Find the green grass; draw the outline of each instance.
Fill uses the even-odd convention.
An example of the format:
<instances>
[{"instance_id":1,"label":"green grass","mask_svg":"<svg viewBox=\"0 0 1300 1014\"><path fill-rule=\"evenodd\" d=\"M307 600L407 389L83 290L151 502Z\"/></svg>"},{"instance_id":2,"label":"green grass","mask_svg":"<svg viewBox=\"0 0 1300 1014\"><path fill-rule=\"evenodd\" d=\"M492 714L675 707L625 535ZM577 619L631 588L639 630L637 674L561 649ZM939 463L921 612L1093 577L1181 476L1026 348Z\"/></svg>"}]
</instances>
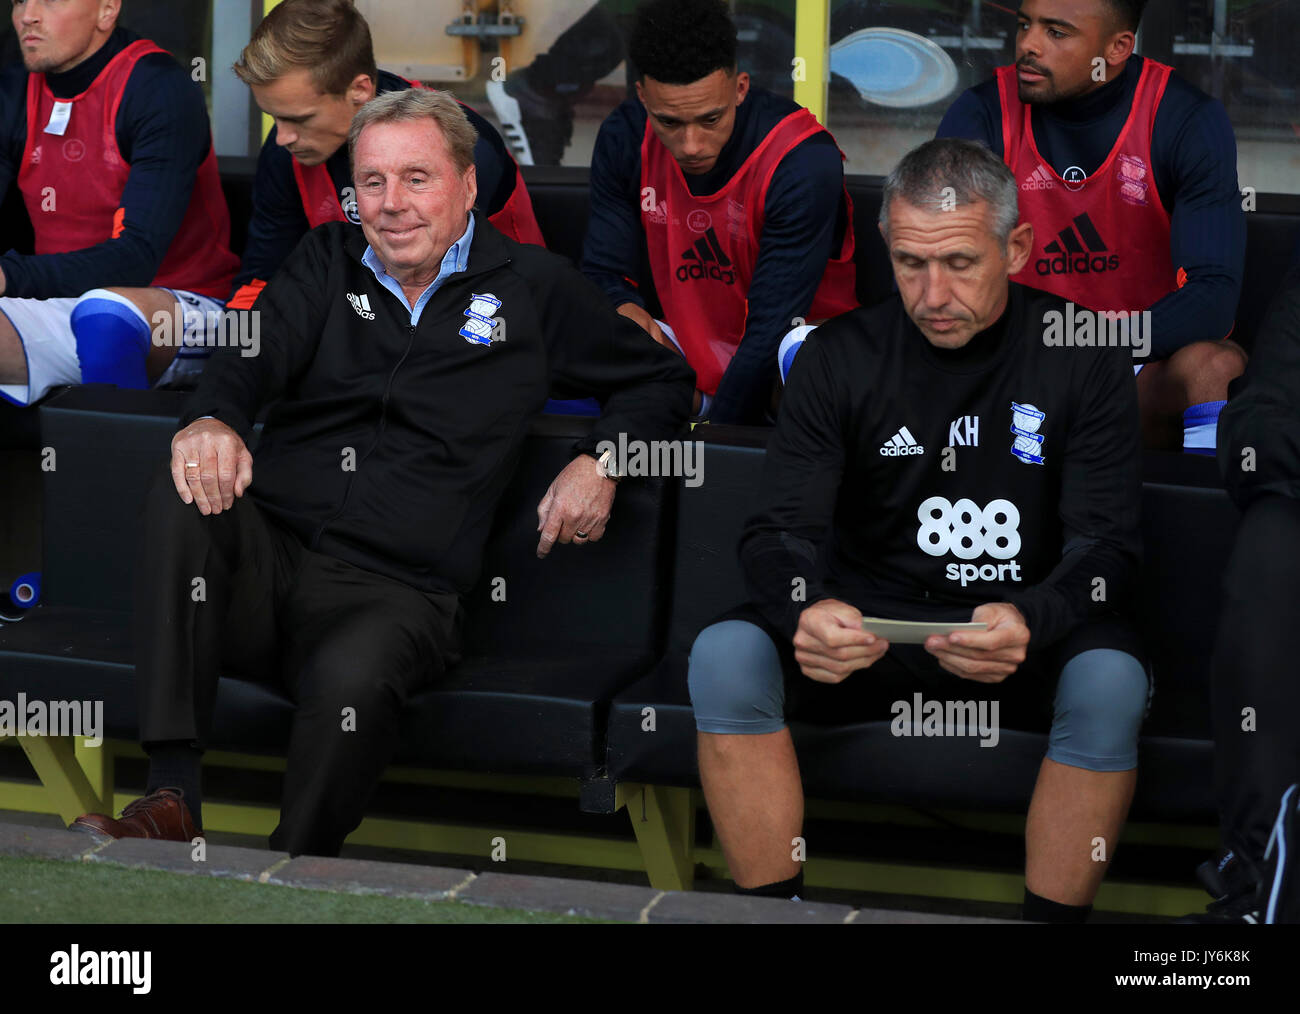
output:
<instances>
[{"instance_id":1,"label":"green grass","mask_svg":"<svg viewBox=\"0 0 1300 1014\"><path fill-rule=\"evenodd\" d=\"M597 920L515 910L488 908L462 903L343 894L190 875L130 869L103 864L0 856L0 923L346 923L369 924L450 923L593 923Z\"/></svg>"}]
</instances>

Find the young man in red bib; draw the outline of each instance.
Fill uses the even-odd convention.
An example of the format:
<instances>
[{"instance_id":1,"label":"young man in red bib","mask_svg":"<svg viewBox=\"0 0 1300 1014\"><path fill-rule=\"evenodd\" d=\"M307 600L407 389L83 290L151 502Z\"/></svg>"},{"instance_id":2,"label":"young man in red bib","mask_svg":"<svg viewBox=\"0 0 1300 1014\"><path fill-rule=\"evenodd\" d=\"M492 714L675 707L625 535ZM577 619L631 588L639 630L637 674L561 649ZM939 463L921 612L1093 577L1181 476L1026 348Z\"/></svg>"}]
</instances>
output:
<instances>
[{"instance_id":1,"label":"young man in red bib","mask_svg":"<svg viewBox=\"0 0 1300 1014\"><path fill-rule=\"evenodd\" d=\"M284 0L260 23L233 70L251 89L258 106L276 121L261 150L254 186L254 209L234 295L228 304L231 309L250 309L266 283L309 229L331 221L360 222L345 140L355 112L377 95L419 85L377 68L369 26L350 0ZM545 246L525 184L509 151L494 127L467 106L466 113L479 138L474 149L481 205L494 225L512 239Z\"/></svg>"},{"instance_id":2,"label":"young man in red bib","mask_svg":"<svg viewBox=\"0 0 1300 1014\"><path fill-rule=\"evenodd\" d=\"M1050 291L1090 311L1152 311L1131 338L1147 445L1183 449L1213 455L1217 417L1227 397L1227 384L1245 370L1245 352L1230 339L1244 266L1245 222L1236 174L1235 139L1224 107L1159 63L1133 53L1144 0L1023 0L1019 10L1015 65L999 68L994 79L965 92L946 114L937 135L980 139L1002 158L1019 181L1022 217L1034 225L1036 249L1016 281Z\"/></svg>"},{"instance_id":3,"label":"young man in red bib","mask_svg":"<svg viewBox=\"0 0 1300 1014\"><path fill-rule=\"evenodd\" d=\"M0 394L18 405L32 405L57 385L96 382L136 388L194 377L210 355L213 333L238 262L229 249L229 216L219 180L203 93L188 71L153 43L117 26L122 0L15 0L11 16L24 61L0 77L0 188L17 181L35 230L35 254L5 253L0 261Z\"/></svg>"},{"instance_id":4,"label":"young man in red bib","mask_svg":"<svg viewBox=\"0 0 1300 1014\"><path fill-rule=\"evenodd\" d=\"M698 375L696 412L720 423L761 423L769 405L779 343L799 318L826 318L856 307L852 209L843 181L842 156L833 138L808 111L789 100L750 85L749 76L736 68L736 30L724 4L714 0L651 0L638 9L628 52L639 73L636 99L622 103L602 125L591 160L591 211L582 267L625 315L638 322L654 340L679 349ZM642 293L641 252L644 247L664 320L653 319Z\"/></svg>"}]
</instances>

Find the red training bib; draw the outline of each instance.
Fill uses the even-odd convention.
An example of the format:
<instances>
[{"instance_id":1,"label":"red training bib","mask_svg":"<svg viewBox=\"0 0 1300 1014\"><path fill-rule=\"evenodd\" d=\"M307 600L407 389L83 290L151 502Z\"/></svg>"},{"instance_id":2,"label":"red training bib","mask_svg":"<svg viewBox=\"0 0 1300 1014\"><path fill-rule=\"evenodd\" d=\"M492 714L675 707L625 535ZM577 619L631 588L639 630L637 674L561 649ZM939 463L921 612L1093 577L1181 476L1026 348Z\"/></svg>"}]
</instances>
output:
<instances>
[{"instance_id":1,"label":"red training bib","mask_svg":"<svg viewBox=\"0 0 1300 1014\"><path fill-rule=\"evenodd\" d=\"M641 215L655 287L667 319L697 377L698 389L713 395L744 334L748 311L748 294L762 234L766 193L781 159L803 140L824 129L809 111L801 108L780 121L722 189L709 196L692 195L678 164L647 122L641 150L641 194L651 196L642 202ZM828 262L811 308L793 307L791 313L804 312L811 320L834 316L857 307L851 201L846 188L843 193L848 222L839 255Z\"/></svg>"},{"instance_id":2,"label":"red training bib","mask_svg":"<svg viewBox=\"0 0 1300 1014\"><path fill-rule=\"evenodd\" d=\"M29 74L27 92L27 139L17 180L35 231L35 250L38 255L65 253L92 247L121 235L125 225L125 211L119 203L131 170L117 146L115 122L126 84L137 62L146 55L165 51L143 38L130 44L113 58L85 92L68 100L55 99L43 74ZM228 295L239 261L231 251L229 214L220 180L213 147L199 168L187 211L150 285L190 291L222 300Z\"/></svg>"},{"instance_id":3,"label":"red training bib","mask_svg":"<svg viewBox=\"0 0 1300 1014\"><path fill-rule=\"evenodd\" d=\"M1108 158L1090 177L1074 166L1059 176L1040 154L1033 135L1030 106L1019 101L1015 65L998 68L996 75L1001 99L1004 159L1019 184L1020 219L1034 226L1034 250L1029 262L1012 280L1050 292L1094 311L1138 311L1147 309L1179 286L1170 249L1170 221L1157 192L1151 169L1151 138L1157 110L1172 68L1146 58L1129 115Z\"/></svg>"}]
</instances>

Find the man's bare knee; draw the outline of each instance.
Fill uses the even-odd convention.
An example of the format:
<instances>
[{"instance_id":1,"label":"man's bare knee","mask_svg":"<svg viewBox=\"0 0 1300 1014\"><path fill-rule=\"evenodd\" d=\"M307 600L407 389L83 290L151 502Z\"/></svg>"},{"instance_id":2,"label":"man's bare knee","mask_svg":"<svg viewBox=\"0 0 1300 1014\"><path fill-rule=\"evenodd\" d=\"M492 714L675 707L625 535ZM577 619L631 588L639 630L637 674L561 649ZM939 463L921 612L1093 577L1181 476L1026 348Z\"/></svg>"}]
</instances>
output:
<instances>
[{"instance_id":1,"label":"man's bare knee","mask_svg":"<svg viewBox=\"0 0 1300 1014\"><path fill-rule=\"evenodd\" d=\"M1247 358L1243 350L1233 342L1196 342L1177 351L1169 360L1170 373L1185 393L1187 405L1226 399L1229 383L1244 372Z\"/></svg>"},{"instance_id":2,"label":"man's bare knee","mask_svg":"<svg viewBox=\"0 0 1300 1014\"><path fill-rule=\"evenodd\" d=\"M789 729L781 729L774 732L754 734L739 734L698 732L699 749L709 751L720 757L730 757L739 755L781 750L789 736Z\"/></svg>"}]
</instances>

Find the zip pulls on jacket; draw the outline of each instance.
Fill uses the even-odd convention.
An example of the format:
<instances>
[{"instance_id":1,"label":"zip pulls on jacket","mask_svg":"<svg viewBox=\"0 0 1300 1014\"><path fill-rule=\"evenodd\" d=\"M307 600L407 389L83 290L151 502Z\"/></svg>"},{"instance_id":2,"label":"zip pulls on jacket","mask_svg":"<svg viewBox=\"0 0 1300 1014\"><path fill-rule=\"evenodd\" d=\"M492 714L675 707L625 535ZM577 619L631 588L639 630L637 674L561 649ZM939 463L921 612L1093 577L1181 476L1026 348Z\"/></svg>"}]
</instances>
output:
<instances>
[{"instance_id":1,"label":"zip pulls on jacket","mask_svg":"<svg viewBox=\"0 0 1300 1014\"><path fill-rule=\"evenodd\" d=\"M325 530L344 513L361 466L378 447L386 430L386 414L394 382L398 372L413 350L418 325L409 322L407 346L390 372L381 401L381 408L377 430L374 440L356 462L357 469L349 477L342 497L336 510L319 524L310 541L309 548L313 551L317 551ZM444 288L469 282L475 276L507 266L513 258L507 257L499 262L456 273L446 281ZM381 285L384 292L396 301L397 296L386 287ZM402 300L399 304L412 316L414 311Z\"/></svg>"},{"instance_id":2,"label":"zip pulls on jacket","mask_svg":"<svg viewBox=\"0 0 1300 1014\"><path fill-rule=\"evenodd\" d=\"M361 466L378 447L386 429L386 414L394 380L399 370L408 357L413 347L417 328L411 323L408 327L408 341L405 349L390 373L381 401L381 408L377 432L371 444L356 462L356 468L349 477L343 495L337 508L331 516L321 522L313 536L309 548L314 551L318 550L320 541L327 527L339 518L345 510Z\"/></svg>"}]
</instances>

